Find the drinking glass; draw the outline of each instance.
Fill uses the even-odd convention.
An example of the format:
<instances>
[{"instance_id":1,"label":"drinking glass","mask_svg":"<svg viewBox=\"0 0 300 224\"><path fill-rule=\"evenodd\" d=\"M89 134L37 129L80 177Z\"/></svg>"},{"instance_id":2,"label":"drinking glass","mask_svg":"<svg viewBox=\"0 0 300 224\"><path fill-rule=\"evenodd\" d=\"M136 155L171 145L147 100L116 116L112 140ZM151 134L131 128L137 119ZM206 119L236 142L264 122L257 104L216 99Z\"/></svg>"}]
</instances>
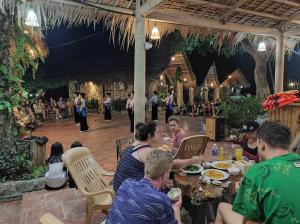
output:
<instances>
[{"instance_id":1,"label":"drinking glass","mask_svg":"<svg viewBox=\"0 0 300 224\"><path fill-rule=\"evenodd\" d=\"M242 159L243 149L239 146L240 147L236 147L235 150L235 156L237 161L241 161Z\"/></svg>"}]
</instances>

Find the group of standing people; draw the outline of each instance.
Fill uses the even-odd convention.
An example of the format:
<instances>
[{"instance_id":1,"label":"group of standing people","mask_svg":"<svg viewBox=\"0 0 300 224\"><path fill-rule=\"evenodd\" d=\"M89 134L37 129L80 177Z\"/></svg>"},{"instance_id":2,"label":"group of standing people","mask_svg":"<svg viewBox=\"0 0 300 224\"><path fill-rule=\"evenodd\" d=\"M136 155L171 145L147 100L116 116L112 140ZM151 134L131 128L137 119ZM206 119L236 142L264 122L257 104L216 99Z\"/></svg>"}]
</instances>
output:
<instances>
[{"instance_id":1,"label":"group of standing people","mask_svg":"<svg viewBox=\"0 0 300 224\"><path fill-rule=\"evenodd\" d=\"M80 94L74 93L74 115L75 123L78 127L80 124L80 131L88 131L89 128L87 122L87 117L86 102L84 98L84 94ZM133 134L134 130L134 91L128 94L128 100L127 98L126 108L130 122L130 130ZM167 97L161 101L166 104L166 113L165 122L168 123L168 119L172 116L173 112L174 102L174 98L172 92L168 91ZM151 104L152 108L151 120L157 123L158 119L158 110L159 100L157 91L154 91L152 96L149 102ZM110 93L107 93L105 99L103 103L104 107L104 121L111 121L112 117L111 108L112 101Z\"/></svg>"}]
</instances>

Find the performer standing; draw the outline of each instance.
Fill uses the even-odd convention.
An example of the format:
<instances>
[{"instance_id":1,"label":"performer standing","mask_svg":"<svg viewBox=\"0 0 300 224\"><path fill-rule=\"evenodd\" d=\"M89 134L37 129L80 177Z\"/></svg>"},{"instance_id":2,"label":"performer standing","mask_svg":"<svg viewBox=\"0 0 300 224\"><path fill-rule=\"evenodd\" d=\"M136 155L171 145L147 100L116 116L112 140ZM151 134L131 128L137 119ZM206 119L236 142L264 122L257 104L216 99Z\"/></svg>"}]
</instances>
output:
<instances>
[{"instance_id":1,"label":"performer standing","mask_svg":"<svg viewBox=\"0 0 300 224\"><path fill-rule=\"evenodd\" d=\"M74 121L76 126L79 126L80 124L79 110L78 103L78 94L75 92L73 96L74 96Z\"/></svg>"},{"instance_id":2,"label":"performer standing","mask_svg":"<svg viewBox=\"0 0 300 224\"><path fill-rule=\"evenodd\" d=\"M107 93L106 98L104 102L104 108L105 112L104 113L104 117L105 121L111 121L112 117L111 112L111 94L109 93Z\"/></svg>"},{"instance_id":3,"label":"performer standing","mask_svg":"<svg viewBox=\"0 0 300 224\"><path fill-rule=\"evenodd\" d=\"M87 124L87 116L86 105L85 101L84 96L83 94L79 94L78 100L80 103L79 116L80 114L80 132L87 131L88 131L89 128Z\"/></svg>"},{"instance_id":4,"label":"performer standing","mask_svg":"<svg viewBox=\"0 0 300 224\"><path fill-rule=\"evenodd\" d=\"M166 113L165 122L168 123L168 120L170 116L172 116L173 111L174 99L171 91L168 91L168 95L165 99L164 101L166 104Z\"/></svg>"},{"instance_id":5,"label":"performer standing","mask_svg":"<svg viewBox=\"0 0 300 224\"><path fill-rule=\"evenodd\" d=\"M153 122L154 121L157 122L158 120L158 99L157 92L155 91L152 93L155 94L151 97L150 102L152 106L152 114L151 118Z\"/></svg>"},{"instance_id":6,"label":"performer standing","mask_svg":"<svg viewBox=\"0 0 300 224\"><path fill-rule=\"evenodd\" d=\"M133 92L130 94L128 94L128 98L126 106L127 112L128 110L128 114L130 121L130 130L133 134L134 130L134 94Z\"/></svg>"}]
</instances>

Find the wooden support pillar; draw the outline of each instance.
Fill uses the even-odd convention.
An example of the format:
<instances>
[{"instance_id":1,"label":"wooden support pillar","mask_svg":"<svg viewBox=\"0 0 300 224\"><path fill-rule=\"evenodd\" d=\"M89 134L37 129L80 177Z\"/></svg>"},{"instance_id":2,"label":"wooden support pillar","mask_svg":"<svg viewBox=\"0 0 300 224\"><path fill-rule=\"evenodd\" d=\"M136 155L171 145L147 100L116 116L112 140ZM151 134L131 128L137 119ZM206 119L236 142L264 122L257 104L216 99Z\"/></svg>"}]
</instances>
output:
<instances>
[{"instance_id":1,"label":"wooden support pillar","mask_svg":"<svg viewBox=\"0 0 300 224\"><path fill-rule=\"evenodd\" d=\"M281 92L283 91L284 77L284 69L285 51L285 41L283 33L280 33L277 38L276 49L276 55L275 74L275 87L274 92L276 93Z\"/></svg>"},{"instance_id":2,"label":"wooden support pillar","mask_svg":"<svg viewBox=\"0 0 300 224\"><path fill-rule=\"evenodd\" d=\"M135 27L135 44L134 77L134 124L141 122L145 122L145 83L146 79L145 68L146 64L145 60L145 50L144 46L145 42L145 20L140 11L141 4L141 0L137 0L136 3Z\"/></svg>"}]
</instances>

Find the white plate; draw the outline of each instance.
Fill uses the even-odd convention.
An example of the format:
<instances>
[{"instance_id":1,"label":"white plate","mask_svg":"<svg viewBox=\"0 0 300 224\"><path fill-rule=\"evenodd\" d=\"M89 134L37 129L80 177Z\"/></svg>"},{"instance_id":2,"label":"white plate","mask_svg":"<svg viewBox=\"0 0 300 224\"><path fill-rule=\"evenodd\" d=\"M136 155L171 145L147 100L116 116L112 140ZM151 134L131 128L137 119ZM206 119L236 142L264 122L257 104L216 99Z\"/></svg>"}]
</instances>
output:
<instances>
[{"instance_id":1,"label":"white plate","mask_svg":"<svg viewBox=\"0 0 300 224\"><path fill-rule=\"evenodd\" d=\"M203 171L203 175L205 176L211 180L216 180L220 181L228 179L229 175L229 174L221 170L215 169L208 169ZM206 172L207 172L209 171L214 171L219 172L223 174L223 178L211 178L207 176L206 176Z\"/></svg>"},{"instance_id":2,"label":"white plate","mask_svg":"<svg viewBox=\"0 0 300 224\"><path fill-rule=\"evenodd\" d=\"M201 173L204 169L203 167L197 164L191 164L198 167L199 169L196 171L190 171L183 169L181 169L181 171L187 174L197 174Z\"/></svg>"},{"instance_id":3,"label":"white plate","mask_svg":"<svg viewBox=\"0 0 300 224\"><path fill-rule=\"evenodd\" d=\"M222 163L226 163L231 164L231 167L229 168L233 167L233 164L229 161L215 161L211 163L211 166L216 169L223 170L227 171L229 169L227 168L221 168L217 167L217 164Z\"/></svg>"}]
</instances>

